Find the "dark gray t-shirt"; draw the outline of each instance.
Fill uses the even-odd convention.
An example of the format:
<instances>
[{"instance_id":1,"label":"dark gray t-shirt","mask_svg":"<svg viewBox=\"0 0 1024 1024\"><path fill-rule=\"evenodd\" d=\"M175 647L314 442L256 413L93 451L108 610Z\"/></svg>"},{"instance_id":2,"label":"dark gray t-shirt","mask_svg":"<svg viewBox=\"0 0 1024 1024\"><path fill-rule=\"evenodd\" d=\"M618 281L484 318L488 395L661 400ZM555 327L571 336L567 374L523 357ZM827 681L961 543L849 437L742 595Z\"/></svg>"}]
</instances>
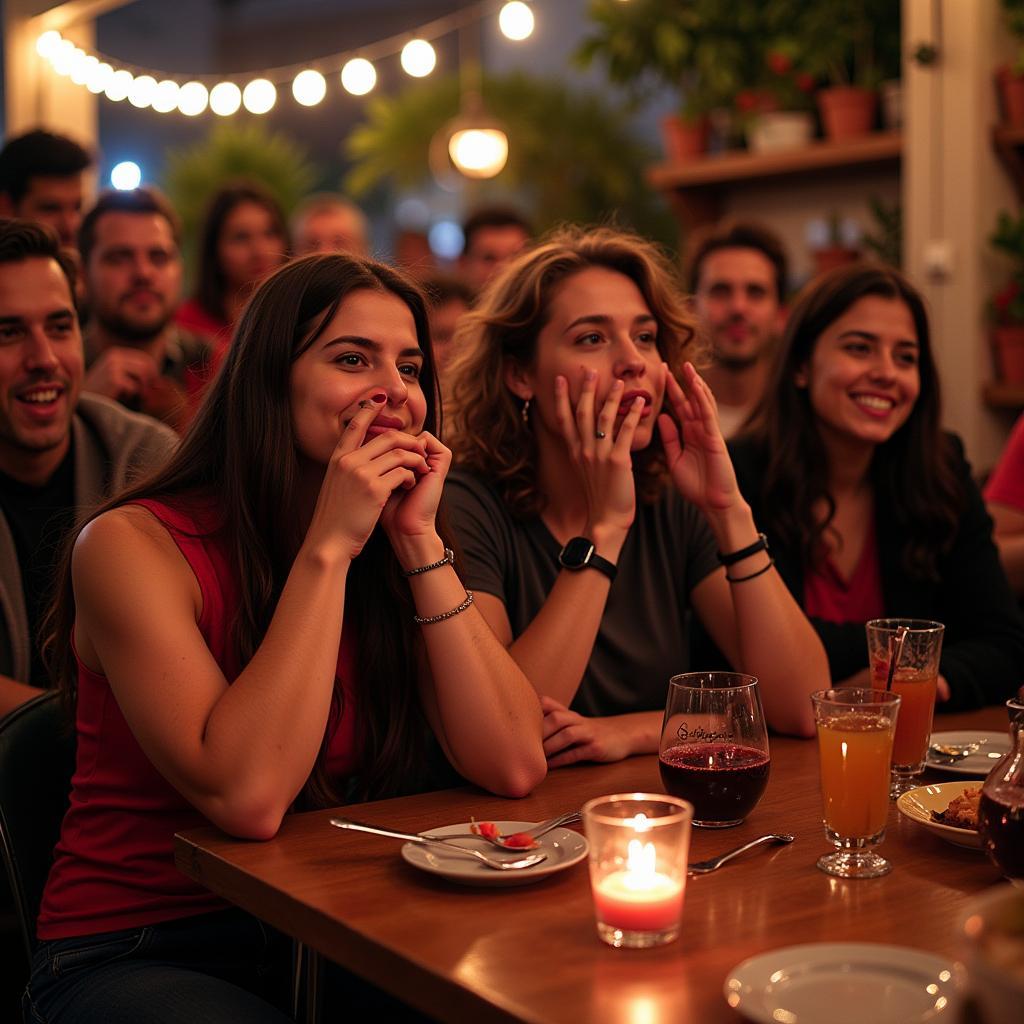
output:
<instances>
[{"instance_id":1,"label":"dark gray t-shirt","mask_svg":"<svg viewBox=\"0 0 1024 1024\"><path fill-rule=\"evenodd\" d=\"M686 617L691 589L719 566L714 538L701 513L669 486L656 504L638 504L636 516L619 557L617 576L611 587L589 664L572 706L579 713L594 716L663 709L670 676L688 670L689 656ZM518 637L539 612L558 575L560 545L538 516L525 520L514 518L496 488L465 470L453 470L448 477L445 494L449 517L463 556L457 568L466 587L500 597L506 607L514 637Z\"/></svg>"}]
</instances>

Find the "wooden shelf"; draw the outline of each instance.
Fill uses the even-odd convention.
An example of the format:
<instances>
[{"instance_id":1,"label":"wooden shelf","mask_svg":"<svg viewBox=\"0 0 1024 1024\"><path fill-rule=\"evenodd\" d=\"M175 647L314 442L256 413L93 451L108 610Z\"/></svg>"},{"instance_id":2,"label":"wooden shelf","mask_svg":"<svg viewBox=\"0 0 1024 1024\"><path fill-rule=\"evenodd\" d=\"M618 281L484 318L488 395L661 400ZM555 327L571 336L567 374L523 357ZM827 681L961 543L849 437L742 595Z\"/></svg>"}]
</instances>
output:
<instances>
[{"instance_id":1,"label":"wooden shelf","mask_svg":"<svg viewBox=\"0 0 1024 1024\"><path fill-rule=\"evenodd\" d=\"M1016 128L1002 125L998 125L993 128L992 138L995 151L1008 174L1018 194L1018 198L1024 201L1024 128Z\"/></svg>"},{"instance_id":2,"label":"wooden shelf","mask_svg":"<svg viewBox=\"0 0 1024 1024\"><path fill-rule=\"evenodd\" d=\"M767 154L756 154L743 151L729 152L687 162L658 164L648 169L647 178L651 185L669 197L684 228L716 219L720 214L721 196L730 186L875 166L898 166L902 155L902 138L900 132L879 132L848 142L819 141L802 148Z\"/></svg>"},{"instance_id":3,"label":"wooden shelf","mask_svg":"<svg viewBox=\"0 0 1024 1024\"><path fill-rule=\"evenodd\" d=\"M991 408L1015 410L1024 409L1024 385L1012 385L996 382L990 382L983 385L982 394L984 402Z\"/></svg>"}]
</instances>

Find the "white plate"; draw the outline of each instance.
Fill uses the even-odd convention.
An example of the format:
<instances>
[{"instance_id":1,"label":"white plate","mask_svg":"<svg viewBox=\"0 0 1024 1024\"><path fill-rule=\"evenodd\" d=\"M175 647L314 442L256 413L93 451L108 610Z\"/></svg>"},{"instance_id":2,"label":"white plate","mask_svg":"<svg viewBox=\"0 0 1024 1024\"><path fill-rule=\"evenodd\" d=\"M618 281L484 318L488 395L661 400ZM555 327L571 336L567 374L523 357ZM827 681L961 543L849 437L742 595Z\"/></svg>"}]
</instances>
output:
<instances>
[{"instance_id":1,"label":"white plate","mask_svg":"<svg viewBox=\"0 0 1024 1024\"><path fill-rule=\"evenodd\" d=\"M933 733L929 742L953 746L975 742L981 744L979 750L952 764L947 764L934 760L930 750L926 760L926 766L930 769L951 774L983 777L988 775L999 759L1009 751L1009 738L1006 732L968 730Z\"/></svg>"},{"instance_id":2,"label":"white plate","mask_svg":"<svg viewBox=\"0 0 1024 1024\"><path fill-rule=\"evenodd\" d=\"M957 781L919 787L901 795L896 802L900 813L952 844L971 849L982 850L981 836L977 831L946 825L932 820L930 811L945 811L952 800L970 788L980 788L980 781Z\"/></svg>"},{"instance_id":3,"label":"white plate","mask_svg":"<svg viewBox=\"0 0 1024 1024\"><path fill-rule=\"evenodd\" d=\"M456 854L446 854L443 848L421 846L406 842L401 848L401 855L410 864L420 869L462 884L477 886L513 886L531 883L577 864L587 856L588 845L584 836L567 828L557 828L538 839L539 851L547 854L547 859L534 867L504 872L489 868L475 860ZM460 840L459 844L494 856L498 859L516 859L510 854L504 853L482 839ZM470 823L466 822L427 830L424 834L435 836L470 832ZM537 822L513 821L494 821L502 835L528 829Z\"/></svg>"},{"instance_id":4,"label":"white plate","mask_svg":"<svg viewBox=\"0 0 1024 1024\"><path fill-rule=\"evenodd\" d=\"M747 960L735 967L726 978L723 992L729 1004L750 1019L765 1024L864 1024L915 1024L939 1018L955 1020L964 980L962 969L951 961L904 947L865 943L814 943L775 950Z\"/></svg>"}]
</instances>

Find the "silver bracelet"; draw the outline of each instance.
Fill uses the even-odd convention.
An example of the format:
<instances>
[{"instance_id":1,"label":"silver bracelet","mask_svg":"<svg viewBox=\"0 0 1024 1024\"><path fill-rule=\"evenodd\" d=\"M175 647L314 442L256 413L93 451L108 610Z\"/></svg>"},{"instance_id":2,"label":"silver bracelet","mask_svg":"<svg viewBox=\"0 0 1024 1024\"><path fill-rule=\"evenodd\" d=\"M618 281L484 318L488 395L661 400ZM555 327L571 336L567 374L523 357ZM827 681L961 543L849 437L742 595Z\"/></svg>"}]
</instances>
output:
<instances>
[{"instance_id":1,"label":"silver bracelet","mask_svg":"<svg viewBox=\"0 0 1024 1024\"><path fill-rule=\"evenodd\" d=\"M458 606L448 611L437 615L426 617L414 615L414 623L421 626L443 621L453 617L467 610L473 603L474 599L474 595L471 590L467 590L465 600Z\"/></svg>"},{"instance_id":2,"label":"silver bracelet","mask_svg":"<svg viewBox=\"0 0 1024 1024\"><path fill-rule=\"evenodd\" d=\"M444 557L438 561L419 567L403 571L404 577L411 577L417 575L448 565L453 565L455 556L453 550L445 546L444 551Z\"/></svg>"}]
</instances>

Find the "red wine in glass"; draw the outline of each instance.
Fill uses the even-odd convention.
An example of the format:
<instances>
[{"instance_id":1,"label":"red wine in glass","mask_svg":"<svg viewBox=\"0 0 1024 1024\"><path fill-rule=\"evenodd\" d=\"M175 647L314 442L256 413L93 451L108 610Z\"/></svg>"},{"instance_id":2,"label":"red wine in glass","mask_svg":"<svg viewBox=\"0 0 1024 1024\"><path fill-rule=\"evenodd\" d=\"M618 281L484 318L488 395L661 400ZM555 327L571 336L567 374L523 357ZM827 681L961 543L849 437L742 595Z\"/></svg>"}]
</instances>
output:
<instances>
[{"instance_id":1,"label":"red wine in glass","mask_svg":"<svg viewBox=\"0 0 1024 1024\"><path fill-rule=\"evenodd\" d=\"M1024 879L1024 804L1021 800L1021 789L1015 786L985 786L979 805L979 828L987 854L1007 877L1013 879Z\"/></svg>"},{"instance_id":2,"label":"red wine in glass","mask_svg":"<svg viewBox=\"0 0 1024 1024\"><path fill-rule=\"evenodd\" d=\"M763 750L730 742L695 742L666 748L659 754L659 767L663 785L669 794L688 800L694 805L694 823L722 826L737 824L747 816L761 798L768 782L770 759Z\"/></svg>"}]
</instances>

